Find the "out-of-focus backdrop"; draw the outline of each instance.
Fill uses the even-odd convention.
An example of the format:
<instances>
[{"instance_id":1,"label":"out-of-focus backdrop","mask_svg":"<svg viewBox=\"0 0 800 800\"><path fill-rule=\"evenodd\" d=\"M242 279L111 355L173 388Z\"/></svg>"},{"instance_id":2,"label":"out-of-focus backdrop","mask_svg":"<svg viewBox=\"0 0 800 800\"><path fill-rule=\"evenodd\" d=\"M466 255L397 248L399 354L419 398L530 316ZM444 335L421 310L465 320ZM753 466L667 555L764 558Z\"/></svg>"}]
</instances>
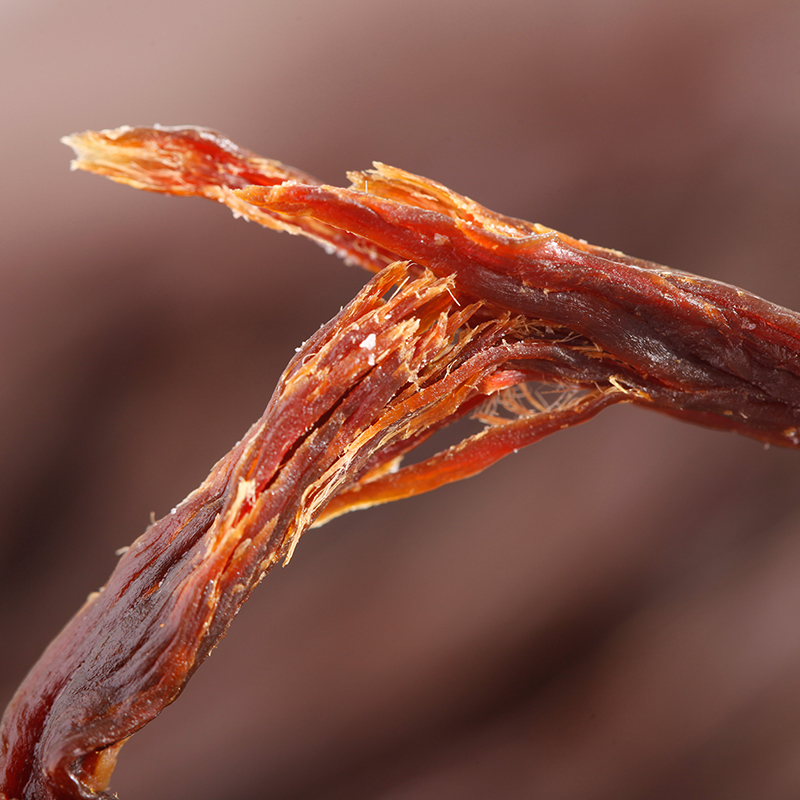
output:
<instances>
[{"instance_id":1,"label":"out-of-focus backdrop","mask_svg":"<svg viewBox=\"0 0 800 800\"><path fill-rule=\"evenodd\" d=\"M115 553L192 490L260 413L293 349L351 298L367 277L306 242L247 224L211 203L141 193L68 168L70 152L57 140L70 132L130 124L195 124L217 128L242 145L336 184L376 159L431 177L503 213L535 220L596 243L742 286L781 304L800 310L800 4L778 0L495 0L491 3L409 0L186 1L4 0L0 4L2 191L0 195L0 708L54 634L115 566ZM424 799L501 798L779 800L800 795L800 454L619 406L508 459L477 478L421 498L345 517L304 537L289 568L271 573L178 701L123 748L112 785L124 800L141 798Z\"/></svg>"}]
</instances>

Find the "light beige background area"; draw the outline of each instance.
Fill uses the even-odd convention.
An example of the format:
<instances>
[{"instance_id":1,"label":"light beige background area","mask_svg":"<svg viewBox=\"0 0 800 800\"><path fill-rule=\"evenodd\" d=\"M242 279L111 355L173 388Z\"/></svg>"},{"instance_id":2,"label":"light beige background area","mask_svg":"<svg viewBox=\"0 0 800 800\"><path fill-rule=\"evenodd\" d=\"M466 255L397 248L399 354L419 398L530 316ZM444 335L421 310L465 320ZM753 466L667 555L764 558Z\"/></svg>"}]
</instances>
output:
<instances>
[{"instance_id":1,"label":"light beige background area","mask_svg":"<svg viewBox=\"0 0 800 800\"><path fill-rule=\"evenodd\" d=\"M500 212L538 221L604 246L743 286L778 303L800 310L800 4L775 0L640 2L625 0L244 2L0 1L0 81L2 166L0 235L0 707L56 631L114 568L115 553L185 496L259 415L294 348L350 299L367 277L304 241L262 230L210 203L141 193L68 169L70 152L57 140L70 132L130 124L198 124L220 129L240 144L337 184L375 159L432 177ZM428 496L343 518L304 537L289 568L270 574L176 704L124 746L112 785L123 800L265 798L284 800L464 800L468 798L603 800L783 800L800 794L800 455L620 406L508 459L481 476Z\"/></svg>"}]
</instances>

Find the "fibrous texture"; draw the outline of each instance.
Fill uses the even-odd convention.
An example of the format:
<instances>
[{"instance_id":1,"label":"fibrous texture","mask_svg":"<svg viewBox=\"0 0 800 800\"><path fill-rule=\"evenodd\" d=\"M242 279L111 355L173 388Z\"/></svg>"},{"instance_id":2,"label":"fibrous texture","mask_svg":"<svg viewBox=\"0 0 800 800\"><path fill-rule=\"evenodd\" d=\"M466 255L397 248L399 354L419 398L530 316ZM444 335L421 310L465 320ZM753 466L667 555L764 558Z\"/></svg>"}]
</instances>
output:
<instances>
[{"instance_id":1,"label":"fibrous texture","mask_svg":"<svg viewBox=\"0 0 800 800\"><path fill-rule=\"evenodd\" d=\"M109 780L121 744L171 703L220 638L254 587L280 559L289 560L303 531L344 512L416 494L476 473L507 454L550 433L585 421L610 404L628 401L709 426L736 431L770 443L800 448L800 316L738 289L589 245L542 226L498 215L436 183L384 165L351 176L350 189L323 186L301 172L257 156L205 129L124 129L71 136L77 166L147 190L211 198L268 227L306 235L377 274L345 309L298 349L261 418L213 469L203 485L133 543L102 590L94 594L45 652L8 707L0 725L0 800L37 800L108 797ZM482 430L422 461L405 465L402 459L435 432L469 413L485 423Z\"/></svg>"}]
</instances>

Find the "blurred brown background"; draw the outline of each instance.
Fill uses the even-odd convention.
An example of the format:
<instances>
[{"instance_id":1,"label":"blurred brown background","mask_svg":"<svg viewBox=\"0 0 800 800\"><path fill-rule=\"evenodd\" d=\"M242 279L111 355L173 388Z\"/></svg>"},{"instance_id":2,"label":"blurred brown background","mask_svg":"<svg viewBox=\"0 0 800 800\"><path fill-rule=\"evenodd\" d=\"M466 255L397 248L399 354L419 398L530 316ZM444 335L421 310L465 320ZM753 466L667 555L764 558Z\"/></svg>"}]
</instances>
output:
<instances>
[{"instance_id":1,"label":"blurred brown background","mask_svg":"<svg viewBox=\"0 0 800 800\"><path fill-rule=\"evenodd\" d=\"M498 211L547 224L587 240L736 284L800 310L800 3L769 0L648 2L569 0L273 2L6 0L0 4L2 186L0 324L0 708L52 636L114 567L115 553L189 492L259 414L293 348L350 299L366 277L302 240L270 233L200 200L165 199L67 170L70 153L57 140L70 132L130 124L196 124L219 128L240 144L337 184L375 158L434 178ZM179 701L125 746L112 784L124 800L520 798L587 800L638 798L787 798L800 796L800 455L621 406L509 459L477 478L419 499L344 517L304 538L291 565L267 578Z\"/></svg>"}]
</instances>

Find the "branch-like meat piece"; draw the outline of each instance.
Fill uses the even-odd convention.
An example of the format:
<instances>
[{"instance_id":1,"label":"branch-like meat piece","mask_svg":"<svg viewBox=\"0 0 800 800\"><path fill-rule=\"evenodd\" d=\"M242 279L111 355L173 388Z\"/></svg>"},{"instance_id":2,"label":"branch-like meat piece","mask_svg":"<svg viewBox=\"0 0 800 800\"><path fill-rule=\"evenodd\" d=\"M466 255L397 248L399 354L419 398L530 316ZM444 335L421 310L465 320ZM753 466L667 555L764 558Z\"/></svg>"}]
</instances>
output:
<instances>
[{"instance_id":1,"label":"branch-like meat piece","mask_svg":"<svg viewBox=\"0 0 800 800\"><path fill-rule=\"evenodd\" d=\"M127 129L75 135L67 140L80 156L73 165L134 185L166 192L199 194L217 199L268 226L306 235L373 270L391 258L408 259L441 275L454 275L457 294L580 334L605 355L620 362L620 385L630 386L631 400L697 423L738 432L778 445L800 447L800 316L739 289L588 244L540 225L497 214L433 181L379 163L371 171L350 173L350 189L322 186L294 170L247 153L232 165L230 153L244 153L219 134L201 129ZM216 171L194 166L205 158L216 158ZM119 160L126 165L125 171L108 167ZM156 162L158 181L149 177ZM217 155L207 156L210 147L218 147ZM179 162L172 154L176 149L183 154Z\"/></svg>"},{"instance_id":2,"label":"branch-like meat piece","mask_svg":"<svg viewBox=\"0 0 800 800\"><path fill-rule=\"evenodd\" d=\"M233 450L217 464L203 485L138 539L120 561L106 586L92 597L47 650L7 708L0 730L0 796L6 800L43 800L103 796L121 744L177 697L189 677L215 646L254 587L282 556L288 560L300 535L324 513L327 518L359 506L385 501L393 493L412 494L414 479L398 474L399 484L385 483L401 456L441 426L461 416L509 381L544 374L534 366L562 363L578 382L582 368L597 372L578 346L531 334L527 320L515 314L482 319L480 303L459 306L452 293L452 280L426 272L414 277L400 261L380 272L348 307L309 340L290 363L264 415ZM428 475L415 491L472 474L498 458L550 432L583 421L607 405L626 398L626 393L593 387L547 410L536 410L496 424L421 469ZM457 463L457 475L447 461Z\"/></svg>"},{"instance_id":3,"label":"branch-like meat piece","mask_svg":"<svg viewBox=\"0 0 800 800\"><path fill-rule=\"evenodd\" d=\"M768 442L800 448L800 317L739 290L579 242L542 226L495 214L431 181L385 166L352 175L349 190L323 186L301 173L243 150L217 134L200 129L125 129L69 137L79 157L75 165L144 189L210 197L269 227L303 234L378 273L351 304L307 342L289 364L262 418L213 470L203 485L131 545L102 591L94 594L47 650L14 697L0 724L0 800L57 800L104 797L120 746L173 700L218 641L254 587L280 558L288 560L305 529L346 511L415 494L476 473L503 456L554 431L585 421L613 402L634 402L711 426L738 431ZM418 464L401 466L401 459L437 430L471 411L487 425L482 431ZM529 381L557 387L555 402L544 400Z\"/></svg>"}]
</instances>

